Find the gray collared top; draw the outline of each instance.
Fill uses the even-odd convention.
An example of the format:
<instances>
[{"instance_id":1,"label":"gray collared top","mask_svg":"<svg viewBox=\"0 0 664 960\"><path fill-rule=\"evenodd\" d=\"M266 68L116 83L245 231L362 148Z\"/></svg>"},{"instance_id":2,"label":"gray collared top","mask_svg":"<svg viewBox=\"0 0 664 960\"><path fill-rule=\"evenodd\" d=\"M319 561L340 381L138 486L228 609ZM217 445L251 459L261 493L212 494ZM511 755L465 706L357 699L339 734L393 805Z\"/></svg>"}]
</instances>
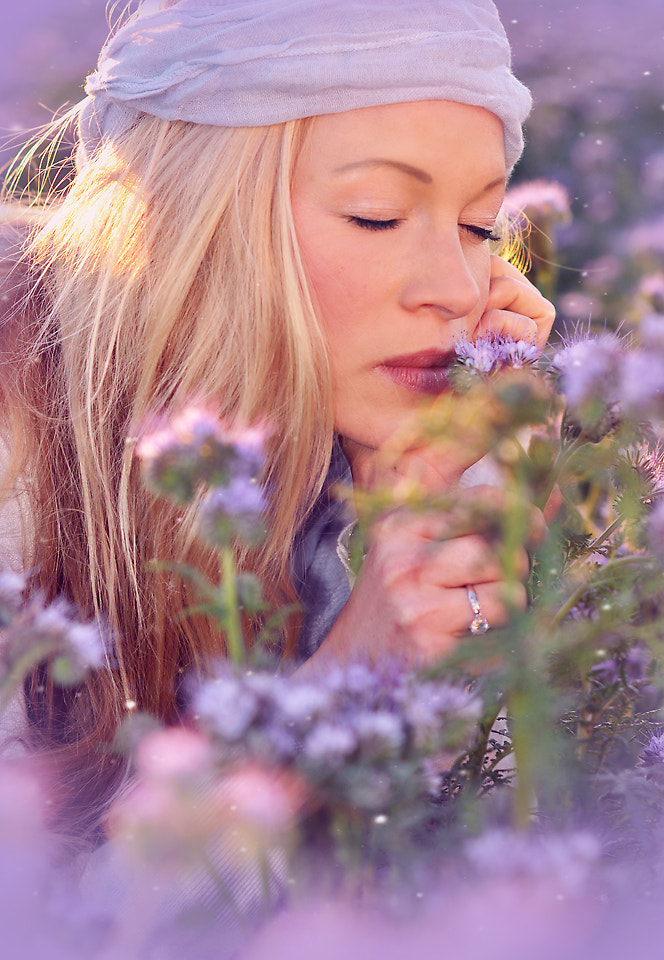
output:
<instances>
[{"instance_id":1,"label":"gray collared top","mask_svg":"<svg viewBox=\"0 0 664 960\"><path fill-rule=\"evenodd\" d=\"M347 538L355 523L355 517L351 505L335 496L333 488L337 485L351 487L352 481L350 466L337 439L335 439L330 466L321 494L303 525L294 547L292 563L293 581L303 608L303 618L297 652L298 660L304 661L313 655L328 634L341 610L350 596L352 577L349 573L347 554Z\"/></svg>"}]
</instances>

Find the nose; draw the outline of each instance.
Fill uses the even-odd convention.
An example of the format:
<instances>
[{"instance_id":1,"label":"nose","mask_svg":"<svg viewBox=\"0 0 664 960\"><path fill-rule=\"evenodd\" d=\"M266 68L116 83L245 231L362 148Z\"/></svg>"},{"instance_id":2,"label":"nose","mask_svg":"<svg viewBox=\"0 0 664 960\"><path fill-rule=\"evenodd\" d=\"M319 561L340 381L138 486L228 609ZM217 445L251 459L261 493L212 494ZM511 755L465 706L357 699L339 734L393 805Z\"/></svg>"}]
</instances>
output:
<instances>
[{"instance_id":1,"label":"nose","mask_svg":"<svg viewBox=\"0 0 664 960\"><path fill-rule=\"evenodd\" d=\"M448 322L463 321L467 318L476 320L479 315L483 291L480 286L483 272L479 266L485 258L476 247L466 248L456 224L438 231L427 231L423 233L406 266L400 297L402 307L412 313L422 315L434 313ZM489 260L486 256L486 271L488 288ZM459 332L466 327L465 323L458 323Z\"/></svg>"}]
</instances>

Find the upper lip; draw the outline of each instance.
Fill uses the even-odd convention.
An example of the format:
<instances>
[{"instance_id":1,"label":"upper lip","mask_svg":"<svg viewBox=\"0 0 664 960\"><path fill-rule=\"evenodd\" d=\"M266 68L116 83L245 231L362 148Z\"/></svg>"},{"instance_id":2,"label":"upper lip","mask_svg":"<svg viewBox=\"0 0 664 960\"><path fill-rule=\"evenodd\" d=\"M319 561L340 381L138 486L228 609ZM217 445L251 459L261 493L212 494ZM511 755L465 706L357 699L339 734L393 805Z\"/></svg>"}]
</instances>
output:
<instances>
[{"instance_id":1,"label":"upper lip","mask_svg":"<svg viewBox=\"0 0 664 960\"><path fill-rule=\"evenodd\" d=\"M381 366L400 368L438 368L450 366L456 361L457 357L456 353L453 349L447 350L428 349L408 354L396 356L382 361Z\"/></svg>"}]
</instances>

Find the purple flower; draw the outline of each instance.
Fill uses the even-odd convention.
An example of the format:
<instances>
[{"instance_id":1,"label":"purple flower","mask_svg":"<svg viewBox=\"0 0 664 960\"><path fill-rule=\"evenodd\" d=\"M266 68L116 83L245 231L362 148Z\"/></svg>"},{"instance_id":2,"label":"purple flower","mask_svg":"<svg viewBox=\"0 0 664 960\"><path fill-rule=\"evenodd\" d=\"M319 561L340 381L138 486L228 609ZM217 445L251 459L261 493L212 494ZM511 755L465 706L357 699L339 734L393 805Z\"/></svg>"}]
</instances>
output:
<instances>
[{"instance_id":1,"label":"purple flower","mask_svg":"<svg viewBox=\"0 0 664 960\"><path fill-rule=\"evenodd\" d=\"M333 769L337 767L356 750L358 745L356 736L352 730L337 723L321 722L309 733L304 742L303 751L305 758L315 764L323 764L327 767Z\"/></svg>"},{"instance_id":2,"label":"purple flower","mask_svg":"<svg viewBox=\"0 0 664 960\"><path fill-rule=\"evenodd\" d=\"M654 351L660 356L664 357L664 317L658 313L645 315L641 320L639 326L639 340L643 349L647 351Z\"/></svg>"},{"instance_id":3,"label":"purple flower","mask_svg":"<svg viewBox=\"0 0 664 960\"><path fill-rule=\"evenodd\" d=\"M550 363L548 372L561 392L565 394L570 405L575 407L595 398L600 398L606 403L615 402L619 396L620 382L619 376L625 354L625 342L615 334L607 333L596 337L573 337L563 342L562 348L555 353Z\"/></svg>"},{"instance_id":4,"label":"purple flower","mask_svg":"<svg viewBox=\"0 0 664 960\"><path fill-rule=\"evenodd\" d=\"M405 737L404 725L400 717L393 713L385 710L361 712L354 720L353 726L362 748L375 755L382 755L393 754L399 751L403 745Z\"/></svg>"},{"instance_id":5,"label":"purple flower","mask_svg":"<svg viewBox=\"0 0 664 960\"><path fill-rule=\"evenodd\" d=\"M637 767L641 768L649 779L654 779L664 783L664 733L650 737L644 749L639 756L637 763Z\"/></svg>"},{"instance_id":6,"label":"purple flower","mask_svg":"<svg viewBox=\"0 0 664 960\"><path fill-rule=\"evenodd\" d=\"M239 475L232 478L227 485L217 487L208 493L200 507L200 520L201 530L208 539L217 544L224 544L236 537L248 544L257 543L265 533L263 518L265 503L263 488L249 475Z\"/></svg>"},{"instance_id":7,"label":"purple flower","mask_svg":"<svg viewBox=\"0 0 664 960\"><path fill-rule=\"evenodd\" d=\"M108 641L101 626L95 622L81 623L75 616L71 605L60 597L43 608L38 597L26 608L25 618L20 624L19 635L22 643L29 642L41 647L51 660L55 678L59 682L66 684L78 682L91 669L98 669L105 664L105 652Z\"/></svg>"},{"instance_id":8,"label":"purple flower","mask_svg":"<svg viewBox=\"0 0 664 960\"><path fill-rule=\"evenodd\" d=\"M614 334L608 333L593 337L584 337L578 334L564 340L562 348L555 352L549 363L547 372L557 390L565 395L567 400L566 429L574 436L582 435L592 442L598 442L620 424L622 413L620 400L627 345L623 339Z\"/></svg>"},{"instance_id":9,"label":"purple flower","mask_svg":"<svg viewBox=\"0 0 664 960\"><path fill-rule=\"evenodd\" d=\"M225 740L232 742L242 738L257 715L259 707L258 698L244 685L238 682L232 675L219 677L204 684L195 696L193 705L197 719L202 719L212 724L215 731Z\"/></svg>"},{"instance_id":10,"label":"purple flower","mask_svg":"<svg viewBox=\"0 0 664 960\"><path fill-rule=\"evenodd\" d=\"M627 684L633 684L647 679L647 670L652 661L647 648L641 644L636 643L625 652L616 654L595 665L591 670L591 674L595 676L604 683L613 684L623 679Z\"/></svg>"},{"instance_id":11,"label":"purple flower","mask_svg":"<svg viewBox=\"0 0 664 960\"><path fill-rule=\"evenodd\" d=\"M142 462L144 474L148 483L159 492L182 502L190 502L201 485L214 486L227 486L233 479L242 478L257 480L261 477L265 464L265 445L269 432L266 424L256 424L251 427L225 423L206 407L191 406L174 415L156 417L142 430L136 446L136 453Z\"/></svg>"},{"instance_id":12,"label":"purple flower","mask_svg":"<svg viewBox=\"0 0 664 960\"><path fill-rule=\"evenodd\" d=\"M664 355L638 350L629 353L624 357L620 377L620 387L621 407L624 413L633 419L639 421L664 412Z\"/></svg>"},{"instance_id":13,"label":"purple flower","mask_svg":"<svg viewBox=\"0 0 664 960\"><path fill-rule=\"evenodd\" d=\"M379 763L388 784L399 781L399 762L410 764L410 774L422 756L459 740L459 736L479 715L479 702L467 689L441 681L422 681L402 668L374 670L363 664L332 668L317 680L302 681L265 672L239 672L225 664L218 667L218 678L205 682L193 699L193 712L221 743L244 749L248 758L304 764L307 774L319 778L343 776L342 763L353 753L358 770L351 778L356 787L369 768ZM418 789L421 780L413 781L413 790ZM350 789L350 781L340 790Z\"/></svg>"},{"instance_id":14,"label":"purple flower","mask_svg":"<svg viewBox=\"0 0 664 960\"><path fill-rule=\"evenodd\" d=\"M650 309L654 310L658 317L653 319L658 319L660 330L664 325L664 318L660 315L664 314L664 274L660 272L649 274L642 278L638 290L638 294L645 302Z\"/></svg>"},{"instance_id":15,"label":"purple flower","mask_svg":"<svg viewBox=\"0 0 664 960\"><path fill-rule=\"evenodd\" d=\"M521 368L535 364L539 357L539 351L534 343L524 340L517 340L495 333L490 333L472 341L464 337L457 340L455 345L458 361L466 369L476 374L487 376L508 367Z\"/></svg>"},{"instance_id":16,"label":"purple flower","mask_svg":"<svg viewBox=\"0 0 664 960\"><path fill-rule=\"evenodd\" d=\"M274 696L275 704L287 722L297 725L304 723L310 724L312 720L321 715L331 707L331 696L328 690L322 686L311 683L298 682L279 686L274 689Z\"/></svg>"},{"instance_id":17,"label":"purple flower","mask_svg":"<svg viewBox=\"0 0 664 960\"><path fill-rule=\"evenodd\" d=\"M488 830L465 845L465 855L479 876L516 877L536 878L552 877L566 893L575 894L585 887L591 871L598 863L601 851L599 842L595 836L584 832L541 835L530 833L519 833L507 830Z\"/></svg>"},{"instance_id":18,"label":"purple flower","mask_svg":"<svg viewBox=\"0 0 664 960\"><path fill-rule=\"evenodd\" d=\"M6 621L2 647L0 651L0 673L11 685L22 681L26 672L39 662L48 661L51 674L55 681L64 685L74 684L81 681L89 671L102 667L106 661L106 653L110 643L108 632L103 625L94 621L83 623L79 620L72 605L63 598L56 598L52 603L45 605L41 596L37 593L18 609L14 607L11 617ZM3 695L12 692L8 688Z\"/></svg>"}]
</instances>

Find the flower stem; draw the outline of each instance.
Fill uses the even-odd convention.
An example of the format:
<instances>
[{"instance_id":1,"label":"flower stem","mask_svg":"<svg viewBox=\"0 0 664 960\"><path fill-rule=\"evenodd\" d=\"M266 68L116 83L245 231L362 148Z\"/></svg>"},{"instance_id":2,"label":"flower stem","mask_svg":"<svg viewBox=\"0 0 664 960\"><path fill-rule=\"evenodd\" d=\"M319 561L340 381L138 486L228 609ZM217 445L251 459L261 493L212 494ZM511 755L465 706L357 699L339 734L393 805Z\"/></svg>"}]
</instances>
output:
<instances>
[{"instance_id":1,"label":"flower stem","mask_svg":"<svg viewBox=\"0 0 664 960\"><path fill-rule=\"evenodd\" d=\"M223 593L225 613L224 622L229 657L233 663L240 664L244 662L245 656L239 609L235 560L232 548L226 545L222 550Z\"/></svg>"}]
</instances>

